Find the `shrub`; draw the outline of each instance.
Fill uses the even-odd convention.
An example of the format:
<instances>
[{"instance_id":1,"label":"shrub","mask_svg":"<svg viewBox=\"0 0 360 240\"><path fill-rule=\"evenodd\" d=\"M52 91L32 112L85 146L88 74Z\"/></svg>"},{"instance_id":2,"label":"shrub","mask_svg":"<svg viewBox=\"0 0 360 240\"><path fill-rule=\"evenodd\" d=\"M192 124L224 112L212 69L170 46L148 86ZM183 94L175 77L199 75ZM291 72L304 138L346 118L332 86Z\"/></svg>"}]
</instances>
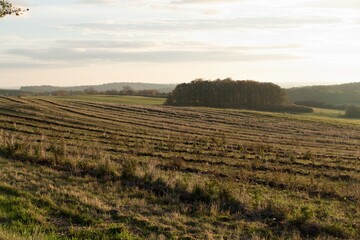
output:
<instances>
[{"instance_id":1,"label":"shrub","mask_svg":"<svg viewBox=\"0 0 360 240\"><path fill-rule=\"evenodd\" d=\"M199 184L195 185L190 195L190 199L194 201L204 203L210 205L214 204L218 204L222 210L229 210L233 212L243 211L244 210L242 205L235 197L232 193L226 186L222 185L216 181L206 181L203 186Z\"/></svg>"},{"instance_id":2,"label":"shrub","mask_svg":"<svg viewBox=\"0 0 360 240\"><path fill-rule=\"evenodd\" d=\"M102 159L98 162L94 171L95 176L100 177L113 177L118 175L117 166L114 162L109 159L105 158L106 159Z\"/></svg>"},{"instance_id":3,"label":"shrub","mask_svg":"<svg viewBox=\"0 0 360 240\"><path fill-rule=\"evenodd\" d=\"M175 157L169 161L168 167L173 170L179 170L183 168L184 164L184 163L180 157Z\"/></svg>"},{"instance_id":4,"label":"shrub","mask_svg":"<svg viewBox=\"0 0 360 240\"><path fill-rule=\"evenodd\" d=\"M308 151L304 153L303 158L303 159L307 160L311 160L313 157L313 156L312 152L308 150Z\"/></svg>"},{"instance_id":5,"label":"shrub","mask_svg":"<svg viewBox=\"0 0 360 240\"><path fill-rule=\"evenodd\" d=\"M217 182L213 181L207 181L209 182L205 182L204 186L198 185L195 186L192 193L193 194L193 198L199 201L202 201L208 203L214 202L220 200L221 196L221 190L222 190Z\"/></svg>"},{"instance_id":6,"label":"shrub","mask_svg":"<svg viewBox=\"0 0 360 240\"><path fill-rule=\"evenodd\" d=\"M360 107L356 106L350 106L346 109L345 113L345 117L350 118L360 118Z\"/></svg>"},{"instance_id":7,"label":"shrub","mask_svg":"<svg viewBox=\"0 0 360 240\"><path fill-rule=\"evenodd\" d=\"M125 180L130 180L132 179L136 176L137 166L138 168L137 163L134 159L125 159L122 165L121 178Z\"/></svg>"},{"instance_id":8,"label":"shrub","mask_svg":"<svg viewBox=\"0 0 360 240\"><path fill-rule=\"evenodd\" d=\"M54 155L53 156L55 163L60 163L64 161L66 159L67 155L67 149L66 144L64 140L60 141L62 142L58 142L56 141L52 142L48 150L50 152Z\"/></svg>"}]
</instances>

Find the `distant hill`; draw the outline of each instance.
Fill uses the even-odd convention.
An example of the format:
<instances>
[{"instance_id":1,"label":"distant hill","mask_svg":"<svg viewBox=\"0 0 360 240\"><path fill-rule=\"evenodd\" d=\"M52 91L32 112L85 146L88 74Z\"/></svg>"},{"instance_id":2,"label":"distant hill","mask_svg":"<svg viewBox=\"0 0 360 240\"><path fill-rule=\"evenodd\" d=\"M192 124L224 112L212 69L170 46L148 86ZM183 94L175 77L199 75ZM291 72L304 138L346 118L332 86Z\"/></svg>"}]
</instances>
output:
<instances>
[{"instance_id":1,"label":"distant hill","mask_svg":"<svg viewBox=\"0 0 360 240\"><path fill-rule=\"evenodd\" d=\"M1 89L0 90L0 96L16 96L22 94L23 92L19 90L2 89Z\"/></svg>"},{"instance_id":2,"label":"distant hill","mask_svg":"<svg viewBox=\"0 0 360 240\"><path fill-rule=\"evenodd\" d=\"M294 88L286 89L288 95L290 99L294 102L301 102L312 101L335 105L350 104L360 104L360 82L358 83L350 83L337 85L317 86L298 87Z\"/></svg>"},{"instance_id":3,"label":"distant hill","mask_svg":"<svg viewBox=\"0 0 360 240\"><path fill-rule=\"evenodd\" d=\"M175 89L177 84L163 84L141 83L119 82L115 83L110 83L99 85L89 85L69 87L59 87L47 85L39 86L24 86L19 89L22 91L27 92L40 93L44 92L67 91L84 91L85 89L92 88L98 91L116 90L119 91L123 89L123 87L128 86L132 87L135 90L145 90L149 89L161 91L159 92L164 93L168 93Z\"/></svg>"}]
</instances>

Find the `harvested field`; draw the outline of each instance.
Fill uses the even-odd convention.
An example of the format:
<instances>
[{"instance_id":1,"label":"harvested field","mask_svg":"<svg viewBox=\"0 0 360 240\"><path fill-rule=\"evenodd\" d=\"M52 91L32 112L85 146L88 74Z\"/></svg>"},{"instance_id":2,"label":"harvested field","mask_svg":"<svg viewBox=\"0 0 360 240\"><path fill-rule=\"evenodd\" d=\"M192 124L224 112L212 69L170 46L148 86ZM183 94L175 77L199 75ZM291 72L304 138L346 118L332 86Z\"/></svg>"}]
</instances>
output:
<instances>
[{"instance_id":1,"label":"harvested field","mask_svg":"<svg viewBox=\"0 0 360 240\"><path fill-rule=\"evenodd\" d=\"M0 238L16 238L34 236L46 239L219 239L294 239L311 238L326 239L331 238L360 239L360 125L344 123L330 120L320 121L311 118L226 109L196 108L180 108L160 106L128 105L48 98L2 98L0 100Z\"/></svg>"}]
</instances>

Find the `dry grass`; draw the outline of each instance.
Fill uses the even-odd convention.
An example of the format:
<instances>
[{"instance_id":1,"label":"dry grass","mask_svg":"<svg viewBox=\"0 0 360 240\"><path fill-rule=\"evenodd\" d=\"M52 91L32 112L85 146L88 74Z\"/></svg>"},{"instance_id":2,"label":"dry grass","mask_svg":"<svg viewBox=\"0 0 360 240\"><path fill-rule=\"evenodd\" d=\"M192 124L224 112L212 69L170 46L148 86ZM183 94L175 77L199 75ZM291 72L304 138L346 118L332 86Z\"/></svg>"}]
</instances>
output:
<instances>
[{"instance_id":1,"label":"dry grass","mask_svg":"<svg viewBox=\"0 0 360 240\"><path fill-rule=\"evenodd\" d=\"M0 98L0 163L2 173L0 179L0 207L1 234L27 237L37 235L47 239L177 239L291 239L312 238L323 239L334 238L359 239L360 217L360 172L358 144L360 137L359 125L342 124L328 119L320 121L310 117L302 121L307 116L291 116L243 111L200 108L177 108L157 106L138 106L98 103L72 100ZM15 214L11 206L17 206Z\"/></svg>"}]
</instances>

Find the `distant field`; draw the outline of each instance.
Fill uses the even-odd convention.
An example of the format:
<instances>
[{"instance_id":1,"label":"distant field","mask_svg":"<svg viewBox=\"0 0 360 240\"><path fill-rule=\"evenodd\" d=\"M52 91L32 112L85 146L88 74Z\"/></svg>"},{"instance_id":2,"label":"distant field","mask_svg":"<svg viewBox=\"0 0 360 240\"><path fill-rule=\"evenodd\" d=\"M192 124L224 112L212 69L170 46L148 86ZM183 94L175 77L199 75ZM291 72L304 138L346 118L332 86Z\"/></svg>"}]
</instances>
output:
<instances>
[{"instance_id":1,"label":"distant field","mask_svg":"<svg viewBox=\"0 0 360 240\"><path fill-rule=\"evenodd\" d=\"M136 96L131 96L111 95L76 95L72 96L64 96L44 97L47 99L68 99L93 102L98 102L120 104L125 104L146 105L161 105L165 102L165 98L146 97Z\"/></svg>"},{"instance_id":2,"label":"distant field","mask_svg":"<svg viewBox=\"0 0 360 240\"><path fill-rule=\"evenodd\" d=\"M345 118L344 113L345 115L345 111L343 110L324 109L320 108L313 108L314 112L312 113L283 113L269 112L249 111L246 112L250 112L260 114L267 116L271 116L281 118L285 118L291 120L295 120L311 122L326 123L333 125L346 125L351 126L356 125L360 125L360 119L357 119Z\"/></svg>"},{"instance_id":3,"label":"distant field","mask_svg":"<svg viewBox=\"0 0 360 240\"><path fill-rule=\"evenodd\" d=\"M99 96L100 100L86 99L82 96L77 99L55 98L0 98L0 239L27 239L30 235L38 239L310 239L360 239L360 128L359 121L338 118L340 112L316 109L314 114L289 114L221 109L134 105L122 105L115 101L104 102L105 96ZM136 103L143 101L130 98Z\"/></svg>"},{"instance_id":4,"label":"distant field","mask_svg":"<svg viewBox=\"0 0 360 240\"><path fill-rule=\"evenodd\" d=\"M57 96L35 97L33 98L44 99L74 100L90 102L107 103L119 104L140 105L164 105L166 98L147 97L135 96L108 95L75 95L73 96ZM338 110L317 108L313 108L315 112L311 113L305 113L293 114L281 113L259 112L257 113L262 113L266 115L271 115L281 117L288 117L294 119L315 121L314 120L320 121L333 122L347 124L360 124L360 120L354 119L348 119L344 118L345 110ZM253 111L247 111L250 112L255 112Z\"/></svg>"}]
</instances>

